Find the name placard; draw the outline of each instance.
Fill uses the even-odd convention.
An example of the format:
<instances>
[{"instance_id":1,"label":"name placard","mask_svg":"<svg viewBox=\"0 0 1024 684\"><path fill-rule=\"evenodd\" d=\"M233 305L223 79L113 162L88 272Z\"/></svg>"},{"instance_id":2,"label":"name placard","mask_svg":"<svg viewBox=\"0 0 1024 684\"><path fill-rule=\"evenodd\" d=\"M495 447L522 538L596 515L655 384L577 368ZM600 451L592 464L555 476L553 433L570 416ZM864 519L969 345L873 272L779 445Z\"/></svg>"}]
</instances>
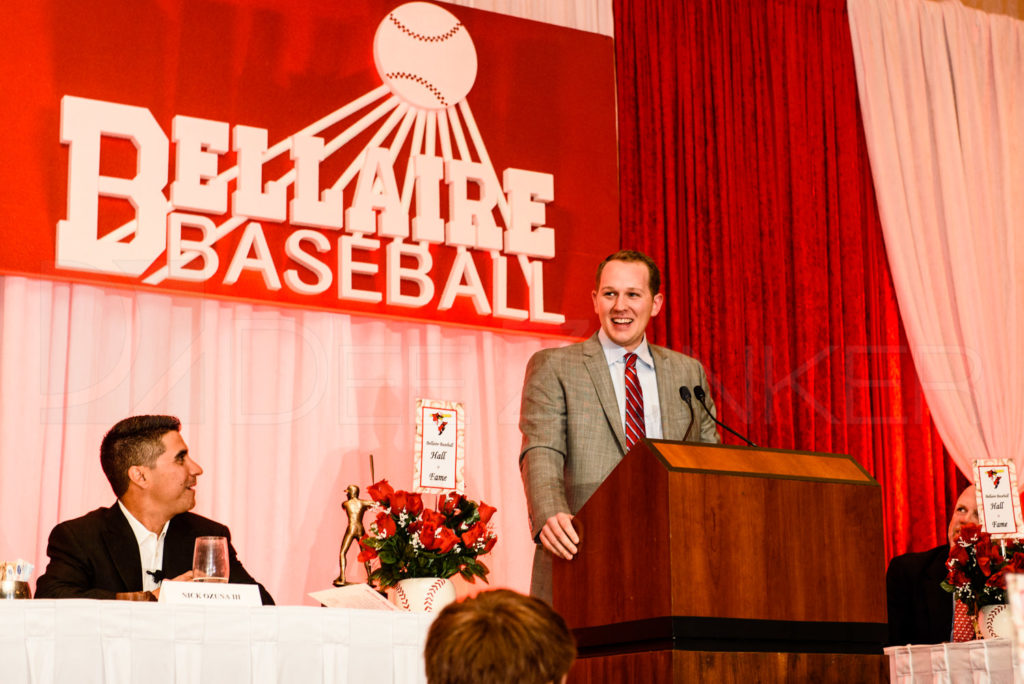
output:
<instances>
[{"instance_id":1,"label":"name placard","mask_svg":"<svg viewBox=\"0 0 1024 684\"><path fill-rule=\"evenodd\" d=\"M440 493L452 491L464 492L465 486L464 479L465 457L465 414L463 405L457 402L423 399L418 399L416 405L416 438L414 452L414 490L418 492L429 492Z\"/></svg>"},{"instance_id":2,"label":"name placard","mask_svg":"<svg viewBox=\"0 0 1024 684\"><path fill-rule=\"evenodd\" d=\"M1024 521L1022 514L1014 463L1011 459L975 460L975 474L976 492L979 516L982 529L994 538L1024 537Z\"/></svg>"},{"instance_id":3,"label":"name placard","mask_svg":"<svg viewBox=\"0 0 1024 684\"><path fill-rule=\"evenodd\" d=\"M175 604L210 605L262 606L262 600L257 585L251 584L199 582L185 582L166 580L162 582L158 601L162 603Z\"/></svg>"}]
</instances>

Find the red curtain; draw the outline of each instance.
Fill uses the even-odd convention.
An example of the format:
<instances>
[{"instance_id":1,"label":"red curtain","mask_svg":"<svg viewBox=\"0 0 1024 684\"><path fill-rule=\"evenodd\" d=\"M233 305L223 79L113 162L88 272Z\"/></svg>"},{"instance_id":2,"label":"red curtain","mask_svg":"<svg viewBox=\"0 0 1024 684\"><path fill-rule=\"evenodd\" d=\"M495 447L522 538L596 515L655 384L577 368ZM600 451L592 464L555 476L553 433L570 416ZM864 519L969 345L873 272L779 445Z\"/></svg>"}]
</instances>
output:
<instances>
[{"instance_id":1,"label":"red curtain","mask_svg":"<svg viewBox=\"0 0 1024 684\"><path fill-rule=\"evenodd\" d=\"M708 368L721 419L762 446L850 454L881 483L887 555L928 548L943 541L951 505L966 482L946 454L926 406L908 349L885 255L858 106L855 67L843 0L695 0L646 3L614 0L618 92L622 245L647 252L664 265L666 308L654 324L654 340L701 358ZM725 434L726 443L741 443Z\"/></svg>"}]
</instances>

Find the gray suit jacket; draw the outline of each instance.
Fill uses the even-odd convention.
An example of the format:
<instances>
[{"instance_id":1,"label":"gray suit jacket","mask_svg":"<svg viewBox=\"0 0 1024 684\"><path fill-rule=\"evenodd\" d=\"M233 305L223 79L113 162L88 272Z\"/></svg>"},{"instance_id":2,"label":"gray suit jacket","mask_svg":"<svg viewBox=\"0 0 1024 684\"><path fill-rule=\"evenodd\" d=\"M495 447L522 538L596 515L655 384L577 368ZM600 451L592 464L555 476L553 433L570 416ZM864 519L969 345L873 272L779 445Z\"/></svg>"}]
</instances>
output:
<instances>
[{"instance_id":1,"label":"gray suit jacket","mask_svg":"<svg viewBox=\"0 0 1024 684\"><path fill-rule=\"evenodd\" d=\"M520 467L526 493L532 535L535 540L547 519L559 512L576 513L626 454L626 441L608 365L597 334L586 341L560 348L543 350L533 355L527 367L522 398L520 427L523 437ZM709 407L714 411L706 375L700 362L677 352L649 344L655 365L664 439L683 440L690 423L689 411L678 395L679 387L699 385L705 388ZM550 556L538 543L535 553L531 594L551 601ZM697 423L687 438L691 441L720 442L714 421L694 402Z\"/></svg>"}]
</instances>

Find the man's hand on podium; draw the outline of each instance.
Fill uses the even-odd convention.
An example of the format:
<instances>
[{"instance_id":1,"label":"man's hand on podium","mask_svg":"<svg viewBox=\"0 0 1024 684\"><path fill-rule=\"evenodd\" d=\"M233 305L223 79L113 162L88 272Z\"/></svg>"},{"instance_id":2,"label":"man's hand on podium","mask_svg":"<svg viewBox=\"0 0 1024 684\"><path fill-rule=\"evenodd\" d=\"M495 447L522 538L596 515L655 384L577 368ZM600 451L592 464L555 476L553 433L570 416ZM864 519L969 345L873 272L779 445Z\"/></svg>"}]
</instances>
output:
<instances>
[{"instance_id":1,"label":"man's hand on podium","mask_svg":"<svg viewBox=\"0 0 1024 684\"><path fill-rule=\"evenodd\" d=\"M540 541L544 548L554 555L567 560L571 560L577 552L577 545L579 541L579 537L572 523L573 516L567 513L557 513L546 521L539 535Z\"/></svg>"}]
</instances>

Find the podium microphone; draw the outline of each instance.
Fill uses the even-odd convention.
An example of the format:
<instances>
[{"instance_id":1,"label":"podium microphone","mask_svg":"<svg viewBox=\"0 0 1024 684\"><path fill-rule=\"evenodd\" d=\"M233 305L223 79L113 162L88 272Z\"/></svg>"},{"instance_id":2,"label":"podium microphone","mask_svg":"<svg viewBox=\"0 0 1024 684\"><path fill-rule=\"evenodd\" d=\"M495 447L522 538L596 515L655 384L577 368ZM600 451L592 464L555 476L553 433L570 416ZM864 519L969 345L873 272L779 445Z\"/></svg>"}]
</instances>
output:
<instances>
[{"instance_id":1,"label":"podium microphone","mask_svg":"<svg viewBox=\"0 0 1024 684\"><path fill-rule=\"evenodd\" d=\"M705 393L703 389L700 385L693 386L693 394L697 400L705 410L709 417L718 425L732 434L738 437L752 447L758 446L747 438L726 425L715 417L708 408L705 402Z\"/></svg>"},{"instance_id":2,"label":"podium microphone","mask_svg":"<svg viewBox=\"0 0 1024 684\"><path fill-rule=\"evenodd\" d=\"M679 388L679 396L689 409L690 417L690 422L684 435L683 441L688 441L691 432L695 421L695 415L691 400L691 393L688 387L684 385Z\"/></svg>"}]
</instances>

